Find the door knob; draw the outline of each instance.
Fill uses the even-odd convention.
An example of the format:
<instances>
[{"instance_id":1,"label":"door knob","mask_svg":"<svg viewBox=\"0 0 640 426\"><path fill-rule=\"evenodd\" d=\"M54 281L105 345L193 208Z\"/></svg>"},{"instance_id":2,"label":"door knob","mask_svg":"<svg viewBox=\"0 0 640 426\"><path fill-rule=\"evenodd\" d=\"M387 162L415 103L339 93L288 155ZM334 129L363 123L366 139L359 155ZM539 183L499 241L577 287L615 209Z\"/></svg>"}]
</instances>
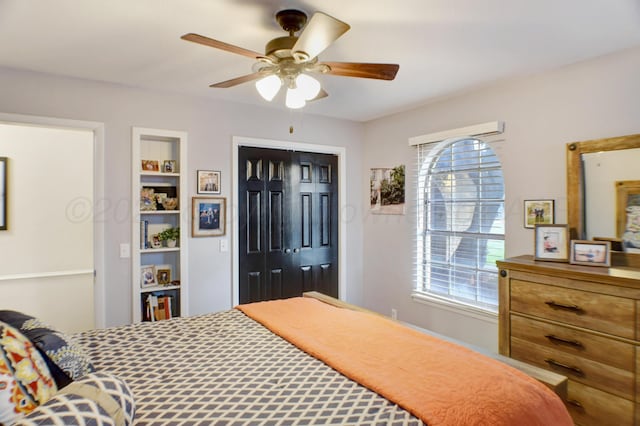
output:
<instances>
[{"instance_id":1,"label":"door knob","mask_svg":"<svg viewBox=\"0 0 640 426\"><path fill-rule=\"evenodd\" d=\"M297 248L293 249L294 254L295 253L297 253L301 250L298 248Z\"/></svg>"},{"instance_id":2,"label":"door knob","mask_svg":"<svg viewBox=\"0 0 640 426\"><path fill-rule=\"evenodd\" d=\"M291 253L291 249L288 248L283 251L287 254Z\"/></svg>"}]
</instances>

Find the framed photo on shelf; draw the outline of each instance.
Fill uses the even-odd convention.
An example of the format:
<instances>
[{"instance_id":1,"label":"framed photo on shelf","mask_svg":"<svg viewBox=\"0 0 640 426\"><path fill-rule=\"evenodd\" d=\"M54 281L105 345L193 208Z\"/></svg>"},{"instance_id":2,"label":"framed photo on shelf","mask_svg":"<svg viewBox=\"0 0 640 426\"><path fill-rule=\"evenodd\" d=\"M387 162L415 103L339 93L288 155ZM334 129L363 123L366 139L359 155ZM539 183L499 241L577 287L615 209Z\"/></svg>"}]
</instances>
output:
<instances>
[{"instance_id":1,"label":"framed photo on shelf","mask_svg":"<svg viewBox=\"0 0 640 426\"><path fill-rule=\"evenodd\" d=\"M554 224L554 200L524 200L524 228L534 228L536 224Z\"/></svg>"},{"instance_id":2,"label":"framed photo on shelf","mask_svg":"<svg viewBox=\"0 0 640 426\"><path fill-rule=\"evenodd\" d=\"M192 197L192 237L200 237L221 236L225 235L226 209L226 199L223 197Z\"/></svg>"},{"instance_id":3,"label":"framed photo on shelf","mask_svg":"<svg viewBox=\"0 0 640 426\"><path fill-rule=\"evenodd\" d=\"M157 281L159 285L169 285L171 282L171 270L169 269L157 269L157 273L156 275Z\"/></svg>"},{"instance_id":4,"label":"framed photo on shelf","mask_svg":"<svg viewBox=\"0 0 640 426\"><path fill-rule=\"evenodd\" d=\"M142 288L154 286L157 284L156 277L156 270L155 265L141 265L141 286Z\"/></svg>"},{"instance_id":5,"label":"framed photo on shelf","mask_svg":"<svg viewBox=\"0 0 640 426\"><path fill-rule=\"evenodd\" d=\"M143 173L144 172L159 172L159 162L156 160L141 160L141 165Z\"/></svg>"},{"instance_id":6,"label":"framed photo on shelf","mask_svg":"<svg viewBox=\"0 0 640 426\"><path fill-rule=\"evenodd\" d=\"M221 171L203 170L197 170L197 194L221 194Z\"/></svg>"},{"instance_id":7,"label":"framed photo on shelf","mask_svg":"<svg viewBox=\"0 0 640 426\"><path fill-rule=\"evenodd\" d=\"M534 259L537 260L549 261L566 262L569 260L569 226L565 224L535 224L534 231L534 248L535 252Z\"/></svg>"},{"instance_id":8,"label":"framed photo on shelf","mask_svg":"<svg viewBox=\"0 0 640 426\"><path fill-rule=\"evenodd\" d=\"M141 210L165 210L165 201L170 198L173 198L177 200L177 187L172 185L163 185L159 184L151 185L145 184L141 190L141 206L143 199L151 198L151 203L148 208L141 208ZM146 190L146 197L142 195Z\"/></svg>"},{"instance_id":9,"label":"framed photo on shelf","mask_svg":"<svg viewBox=\"0 0 640 426\"><path fill-rule=\"evenodd\" d=\"M611 265L611 241L606 241L571 240L571 247L569 262L572 264L608 267Z\"/></svg>"},{"instance_id":10,"label":"framed photo on shelf","mask_svg":"<svg viewBox=\"0 0 640 426\"><path fill-rule=\"evenodd\" d=\"M140 211L152 211L157 209L155 198L154 189L152 188L142 187L140 193Z\"/></svg>"},{"instance_id":11,"label":"framed photo on shelf","mask_svg":"<svg viewBox=\"0 0 640 426\"><path fill-rule=\"evenodd\" d=\"M176 167L176 161L174 160L164 160L163 165L163 170L161 170L165 173L175 173L177 172Z\"/></svg>"}]
</instances>

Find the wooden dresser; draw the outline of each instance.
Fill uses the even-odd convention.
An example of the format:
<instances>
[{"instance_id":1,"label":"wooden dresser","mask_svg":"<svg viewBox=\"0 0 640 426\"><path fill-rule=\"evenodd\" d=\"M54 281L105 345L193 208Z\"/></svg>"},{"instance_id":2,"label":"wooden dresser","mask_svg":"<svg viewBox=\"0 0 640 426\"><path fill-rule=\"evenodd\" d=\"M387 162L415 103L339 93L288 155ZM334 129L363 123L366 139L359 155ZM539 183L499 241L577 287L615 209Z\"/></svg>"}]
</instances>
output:
<instances>
[{"instance_id":1,"label":"wooden dresser","mask_svg":"<svg viewBox=\"0 0 640 426\"><path fill-rule=\"evenodd\" d=\"M569 378L566 405L577 425L640 425L640 268L607 268L571 265L567 263L534 261L532 256L521 256L497 262L500 274L499 287L499 350L501 354L565 375Z\"/></svg>"}]
</instances>

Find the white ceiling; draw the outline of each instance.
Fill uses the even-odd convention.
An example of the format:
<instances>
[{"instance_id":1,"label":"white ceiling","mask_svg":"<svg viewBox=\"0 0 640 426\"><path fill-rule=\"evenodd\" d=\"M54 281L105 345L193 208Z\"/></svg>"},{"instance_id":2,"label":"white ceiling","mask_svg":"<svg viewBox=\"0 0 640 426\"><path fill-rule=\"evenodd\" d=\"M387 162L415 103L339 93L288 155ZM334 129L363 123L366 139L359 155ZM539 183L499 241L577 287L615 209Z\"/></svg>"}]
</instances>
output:
<instances>
[{"instance_id":1,"label":"white ceiling","mask_svg":"<svg viewBox=\"0 0 640 426\"><path fill-rule=\"evenodd\" d=\"M180 35L193 32L262 53L268 40L285 34L274 21L274 12L286 8L298 8L310 14L320 10L350 24L351 29L320 55L320 60L332 61L397 63L401 67L394 82L325 75L318 77L330 97L306 105L305 112L362 121L404 110L496 81L535 73L640 45L640 5L638 0L0 0L0 66L29 70L210 98L230 100L285 109L280 95L270 104L260 98L251 83L226 89L208 88L210 84L250 73L253 62L249 58L181 40Z\"/></svg>"}]
</instances>

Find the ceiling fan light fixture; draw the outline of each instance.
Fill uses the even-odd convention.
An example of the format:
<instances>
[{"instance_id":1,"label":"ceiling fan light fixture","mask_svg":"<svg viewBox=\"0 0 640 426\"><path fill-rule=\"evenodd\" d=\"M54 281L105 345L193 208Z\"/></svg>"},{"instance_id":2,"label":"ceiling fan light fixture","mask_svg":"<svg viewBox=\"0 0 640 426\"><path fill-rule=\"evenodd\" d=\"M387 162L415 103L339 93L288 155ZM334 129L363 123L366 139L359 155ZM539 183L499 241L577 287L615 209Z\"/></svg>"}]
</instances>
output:
<instances>
[{"instance_id":1,"label":"ceiling fan light fixture","mask_svg":"<svg viewBox=\"0 0 640 426\"><path fill-rule=\"evenodd\" d=\"M320 92L321 88L320 82L314 78L306 74L302 73L297 76L295 81L297 89L302 92L302 94L305 100L310 100L316 98Z\"/></svg>"},{"instance_id":2,"label":"ceiling fan light fixture","mask_svg":"<svg viewBox=\"0 0 640 426\"><path fill-rule=\"evenodd\" d=\"M258 80L255 84L256 88L259 94L267 101L271 101L276 95L279 91L282 84L281 79L277 75L273 74Z\"/></svg>"},{"instance_id":3,"label":"ceiling fan light fixture","mask_svg":"<svg viewBox=\"0 0 640 426\"><path fill-rule=\"evenodd\" d=\"M293 109L298 109L304 107L306 103L303 92L297 88L288 88L287 90L285 103L288 108Z\"/></svg>"}]
</instances>

